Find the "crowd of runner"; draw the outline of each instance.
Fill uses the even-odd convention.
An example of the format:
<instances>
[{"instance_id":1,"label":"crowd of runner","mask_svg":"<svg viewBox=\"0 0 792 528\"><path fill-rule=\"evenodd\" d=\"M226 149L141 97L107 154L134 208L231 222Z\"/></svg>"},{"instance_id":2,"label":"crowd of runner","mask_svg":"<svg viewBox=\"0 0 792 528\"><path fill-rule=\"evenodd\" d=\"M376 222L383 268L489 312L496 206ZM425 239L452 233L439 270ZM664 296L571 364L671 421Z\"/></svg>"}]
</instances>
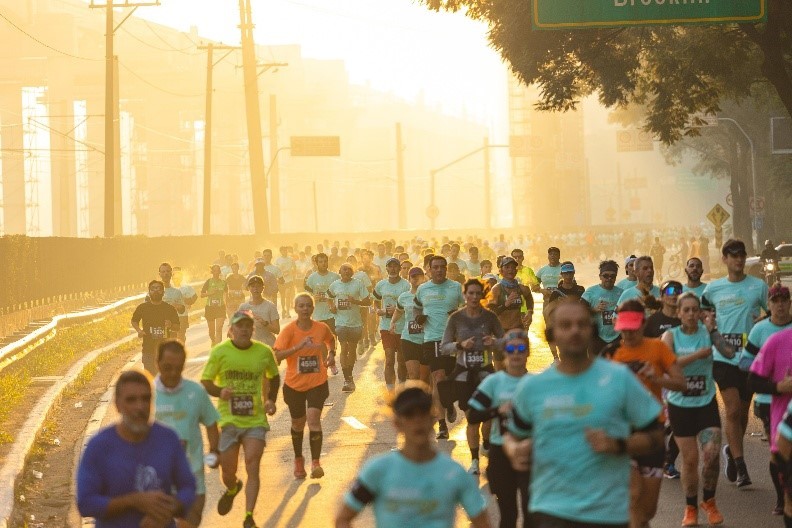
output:
<instances>
[{"instance_id":1,"label":"crowd of runner","mask_svg":"<svg viewBox=\"0 0 792 528\"><path fill-rule=\"evenodd\" d=\"M141 338L144 371L126 371L117 381L114 398L122 420L98 433L87 445L77 474L79 510L102 526L199 526L205 504L204 466L218 467L225 490L217 500L217 513L227 515L240 491L245 491L245 528L256 526L253 516L259 490L260 462L280 394L290 413L295 479L322 478L322 409L330 394L328 376L342 374L342 393L356 392L356 360L381 348L385 358L381 381L390 395L395 427L403 438L403 447L368 460L342 500L335 526L349 526L364 507L371 504L378 526L453 526L457 504L463 507L475 527L491 525L477 480L483 468L498 507L500 527L576 528L649 526L656 512L663 479L680 479L686 502L679 505L682 526L719 525L725 521L716 500L721 464L727 480L739 489L752 486L743 446L752 400L769 442L768 467L778 498L768 509L792 527L792 318L789 288L745 275L746 247L740 240L728 240L719 251L725 276L702 283L710 269L709 252L684 260L685 279L656 282L659 237L641 255L631 254L617 260L563 259L561 249L551 244L536 270L526 263L526 253L535 254L537 244L501 236L491 242L481 239L368 243L279 248L276 260L269 248L255 254L249 264L221 251L198 290L185 283L183 270L164 263L130 322ZM186 328L199 297L212 348L199 384L183 378ZM464 420L472 463L466 470L436 447L449 437L449 424ZM540 373L527 373L532 322L541 320L554 362ZM585 287L576 278L581 267L593 282ZM307 426L310 461L303 453ZM244 482L239 470L240 451L245 468ZM769 512L760 525L773 524ZM201 426L210 444L205 450Z\"/></svg>"}]
</instances>

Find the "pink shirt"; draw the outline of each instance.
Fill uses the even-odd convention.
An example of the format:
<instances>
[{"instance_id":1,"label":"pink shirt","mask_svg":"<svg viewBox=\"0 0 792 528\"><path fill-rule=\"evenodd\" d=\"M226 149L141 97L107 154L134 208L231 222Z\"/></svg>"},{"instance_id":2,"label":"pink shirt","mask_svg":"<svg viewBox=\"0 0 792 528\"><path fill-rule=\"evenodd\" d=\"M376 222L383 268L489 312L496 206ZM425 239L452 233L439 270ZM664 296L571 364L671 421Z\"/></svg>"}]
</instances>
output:
<instances>
[{"instance_id":1,"label":"pink shirt","mask_svg":"<svg viewBox=\"0 0 792 528\"><path fill-rule=\"evenodd\" d=\"M792 328L788 328L772 335L761 348L751 367L751 372L777 383L783 380L788 374L792 375ZM792 394L772 395L771 410L771 426L770 445L771 451L776 452L776 439L777 429L792 398Z\"/></svg>"}]
</instances>

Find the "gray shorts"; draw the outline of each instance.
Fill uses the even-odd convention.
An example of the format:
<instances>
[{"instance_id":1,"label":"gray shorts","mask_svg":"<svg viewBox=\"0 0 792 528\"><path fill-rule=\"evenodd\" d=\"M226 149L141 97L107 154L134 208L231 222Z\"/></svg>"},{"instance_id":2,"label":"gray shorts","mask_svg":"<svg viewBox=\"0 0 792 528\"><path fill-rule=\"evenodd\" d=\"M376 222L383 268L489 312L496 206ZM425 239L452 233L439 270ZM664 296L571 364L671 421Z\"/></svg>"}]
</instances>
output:
<instances>
[{"instance_id":1,"label":"gray shorts","mask_svg":"<svg viewBox=\"0 0 792 528\"><path fill-rule=\"evenodd\" d=\"M250 438L260 440L266 445L266 438L267 430L263 427L240 428L232 424L222 425L218 448L220 452L224 452L237 444L241 444L244 438Z\"/></svg>"}]
</instances>

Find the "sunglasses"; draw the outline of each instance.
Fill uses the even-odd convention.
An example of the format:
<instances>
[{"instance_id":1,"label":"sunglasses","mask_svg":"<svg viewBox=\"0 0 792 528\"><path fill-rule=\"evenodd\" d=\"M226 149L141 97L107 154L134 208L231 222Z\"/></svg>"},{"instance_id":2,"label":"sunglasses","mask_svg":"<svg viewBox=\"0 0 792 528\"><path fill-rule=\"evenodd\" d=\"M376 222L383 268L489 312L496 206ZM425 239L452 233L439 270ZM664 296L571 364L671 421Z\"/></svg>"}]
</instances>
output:
<instances>
[{"instance_id":1,"label":"sunglasses","mask_svg":"<svg viewBox=\"0 0 792 528\"><path fill-rule=\"evenodd\" d=\"M670 286L665 288L662 292L663 295L670 296L675 295L679 295L682 293L682 289L672 286Z\"/></svg>"},{"instance_id":2,"label":"sunglasses","mask_svg":"<svg viewBox=\"0 0 792 528\"><path fill-rule=\"evenodd\" d=\"M505 352L510 354L518 352L522 353L526 351L528 347L524 344L519 344L521 345L506 345L505 348Z\"/></svg>"},{"instance_id":3,"label":"sunglasses","mask_svg":"<svg viewBox=\"0 0 792 528\"><path fill-rule=\"evenodd\" d=\"M616 274L612 273L605 273L601 274L602 279L609 280L615 280L617 276Z\"/></svg>"}]
</instances>

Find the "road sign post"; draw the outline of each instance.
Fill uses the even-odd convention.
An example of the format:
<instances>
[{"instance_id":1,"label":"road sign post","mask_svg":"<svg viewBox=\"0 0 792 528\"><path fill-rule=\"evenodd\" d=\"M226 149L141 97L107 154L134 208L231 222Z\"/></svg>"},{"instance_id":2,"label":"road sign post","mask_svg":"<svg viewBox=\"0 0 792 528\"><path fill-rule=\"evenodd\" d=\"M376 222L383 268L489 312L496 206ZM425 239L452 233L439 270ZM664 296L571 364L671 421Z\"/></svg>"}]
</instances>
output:
<instances>
[{"instance_id":1,"label":"road sign post","mask_svg":"<svg viewBox=\"0 0 792 528\"><path fill-rule=\"evenodd\" d=\"M701 0L532 0L532 24L535 29L588 29L602 27L661 25L763 23L767 18L767 0L744 0L725 2Z\"/></svg>"}]
</instances>

